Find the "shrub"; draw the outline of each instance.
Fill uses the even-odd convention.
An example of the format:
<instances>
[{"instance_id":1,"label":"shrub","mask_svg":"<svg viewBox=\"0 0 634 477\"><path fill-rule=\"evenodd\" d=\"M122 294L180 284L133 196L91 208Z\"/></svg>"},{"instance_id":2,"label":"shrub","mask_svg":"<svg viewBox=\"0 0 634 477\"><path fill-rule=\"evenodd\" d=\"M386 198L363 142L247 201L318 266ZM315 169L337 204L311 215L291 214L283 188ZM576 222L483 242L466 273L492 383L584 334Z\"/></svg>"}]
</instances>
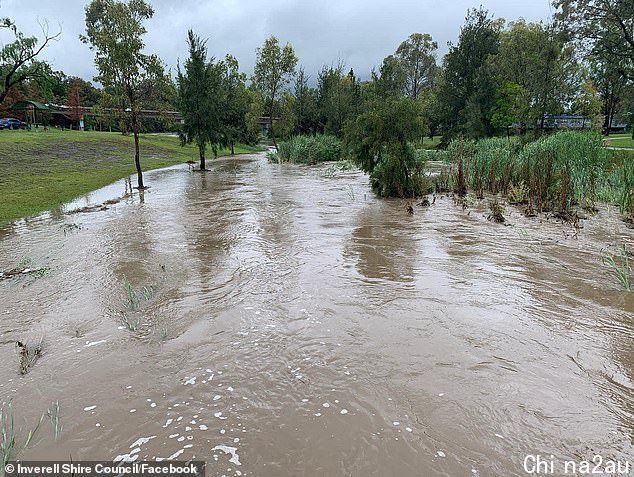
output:
<instances>
[{"instance_id":1,"label":"shrub","mask_svg":"<svg viewBox=\"0 0 634 477\"><path fill-rule=\"evenodd\" d=\"M279 157L282 162L286 162L304 164L315 164L321 162L336 161L341 158L342 150L342 143L337 137L329 135L317 135L313 136L297 136L280 144L279 149Z\"/></svg>"},{"instance_id":2,"label":"shrub","mask_svg":"<svg viewBox=\"0 0 634 477\"><path fill-rule=\"evenodd\" d=\"M424 172L425 162L419 159L414 148L410 145L393 144L386 147L381 155L381 159L370 174L370 182L373 189L382 197L414 197L428 193L429 186L427 177Z\"/></svg>"}]
</instances>

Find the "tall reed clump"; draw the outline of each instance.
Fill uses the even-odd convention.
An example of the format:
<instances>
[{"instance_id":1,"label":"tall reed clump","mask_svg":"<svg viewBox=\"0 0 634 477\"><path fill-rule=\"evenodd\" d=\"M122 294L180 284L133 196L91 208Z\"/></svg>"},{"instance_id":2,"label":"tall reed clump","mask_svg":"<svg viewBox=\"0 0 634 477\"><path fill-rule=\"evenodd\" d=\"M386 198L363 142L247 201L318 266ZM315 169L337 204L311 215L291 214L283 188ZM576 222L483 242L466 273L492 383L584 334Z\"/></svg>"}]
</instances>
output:
<instances>
[{"instance_id":1,"label":"tall reed clump","mask_svg":"<svg viewBox=\"0 0 634 477\"><path fill-rule=\"evenodd\" d=\"M321 162L337 161L341 158L342 152L342 144L341 140L334 136L328 135L316 135L314 136L296 136L280 144L279 149L279 157L282 162L287 162L301 164L315 164Z\"/></svg>"},{"instance_id":2,"label":"tall reed clump","mask_svg":"<svg viewBox=\"0 0 634 477\"><path fill-rule=\"evenodd\" d=\"M603 176L607 174L610 161L610 152L603 149L599 133L563 131L539 139L523 146L520 140L497 138L484 139L476 143L459 139L451 142L446 152L453 172L454 191L460 195L466 186L472 189L478 197L482 198L485 192L493 194L503 193L514 203L528 203L530 209L534 208L541 211L567 211L573 204L591 208L595 202L600 199L599 188ZM626 182L634 180L634 175L628 168L615 185L621 191L627 190ZM632 200L630 192L620 200L625 203Z\"/></svg>"},{"instance_id":3,"label":"tall reed clump","mask_svg":"<svg viewBox=\"0 0 634 477\"><path fill-rule=\"evenodd\" d=\"M507 194L510 186L513 182L516 167L515 160L521 149L521 144L515 140L511 141L505 138L488 138L475 143L472 154L468 157L467 168L468 183L478 198L483 198L485 191L494 194L500 193Z\"/></svg>"},{"instance_id":4,"label":"tall reed clump","mask_svg":"<svg viewBox=\"0 0 634 477\"><path fill-rule=\"evenodd\" d=\"M598 188L598 192L599 200L617 205L626 222L634 226L634 159L626 151L615 152L607 174L601 177L600 184Z\"/></svg>"},{"instance_id":5,"label":"tall reed clump","mask_svg":"<svg viewBox=\"0 0 634 477\"><path fill-rule=\"evenodd\" d=\"M519 169L516 181L523 180L527 187L530 204L539 210L550 210L567 211L573 204L591 208L597 199L598 178L605 173L608 164L609 154L602 146L600 134L596 133L564 131L553 135L547 136L526 145L519 155L518 165Z\"/></svg>"},{"instance_id":6,"label":"tall reed clump","mask_svg":"<svg viewBox=\"0 0 634 477\"><path fill-rule=\"evenodd\" d=\"M447 156L451 162L451 168L450 175L453 186L453 192L462 197L466 196L468 187L470 172L469 164L475 152L476 145L475 141L467 140L461 138L452 141L449 145L447 151Z\"/></svg>"}]
</instances>

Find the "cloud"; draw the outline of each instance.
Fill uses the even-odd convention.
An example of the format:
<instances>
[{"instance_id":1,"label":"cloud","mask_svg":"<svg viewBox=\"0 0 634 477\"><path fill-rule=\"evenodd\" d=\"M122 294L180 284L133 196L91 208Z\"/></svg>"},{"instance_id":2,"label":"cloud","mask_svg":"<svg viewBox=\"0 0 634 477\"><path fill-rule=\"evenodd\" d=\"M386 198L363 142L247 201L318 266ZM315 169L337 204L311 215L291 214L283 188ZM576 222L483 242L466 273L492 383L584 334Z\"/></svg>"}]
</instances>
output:
<instances>
[{"instance_id":1,"label":"cloud","mask_svg":"<svg viewBox=\"0 0 634 477\"><path fill-rule=\"evenodd\" d=\"M430 33L439 44L439 57L447 51L447 42L456 40L467 9L481 4L472 0L454 0L443 2L432 0L405 1L401 0L294 0L241 0L154 0L155 15L147 24L146 46L148 52L158 54L169 68L175 69L178 60L186 57L186 33L189 28L208 40L209 53L219 59L229 52L238 59L242 70L251 74L255 60L255 50L268 35L276 35L283 43L290 42L309 74L314 78L322 65L343 62L363 78L413 32ZM95 74L92 51L77 39L84 30L84 7L88 2L84 0L39 0L35 2L20 0L0 0L0 16L10 16L26 34L41 34L38 21L47 20L52 31L62 28L62 38L46 49L45 58L53 63L53 68L90 80ZM532 21L549 19L550 11L548 0L491 0L480 2L494 14L510 20L522 17ZM4 43L11 39L7 32L0 32L0 42Z\"/></svg>"}]
</instances>

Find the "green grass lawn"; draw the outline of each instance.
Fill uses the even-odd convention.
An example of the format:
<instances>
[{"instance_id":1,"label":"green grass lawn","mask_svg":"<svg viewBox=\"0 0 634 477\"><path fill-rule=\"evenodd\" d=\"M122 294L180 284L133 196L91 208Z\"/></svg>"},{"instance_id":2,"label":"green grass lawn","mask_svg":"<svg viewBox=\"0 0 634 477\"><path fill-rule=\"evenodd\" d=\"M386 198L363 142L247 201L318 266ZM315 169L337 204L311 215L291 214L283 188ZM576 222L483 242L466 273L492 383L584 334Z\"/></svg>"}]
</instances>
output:
<instances>
[{"instance_id":1,"label":"green grass lawn","mask_svg":"<svg viewBox=\"0 0 634 477\"><path fill-rule=\"evenodd\" d=\"M34 132L1 130L0 135L0 225L50 209L134 173L134 144L132 136L124 136L118 133L68 131L53 130ZM159 135L143 135L140 140L142 169L146 171L198 159L197 147L189 145L181 148L178 137ZM260 151L259 148L239 145L234 149L237 154ZM218 155L227 155L230 151L222 150ZM214 157L210 150L207 155L208 160Z\"/></svg>"},{"instance_id":2,"label":"green grass lawn","mask_svg":"<svg viewBox=\"0 0 634 477\"><path fill-rule=\"evenodd\" d=\"M442 139L442 136L435 136L432 138L426 137L422 140L423 141L419 140L415 142L415 147L419 149L436 149L439 145Z\"/></svg>"},{"instance_id":3,"label":"green grass lawn","mask_svg":"<svg viewBox=\"0 0 634 477\"><path fill-rule=\"evenodd\" d=\"M618 148L634 148L634 140L631 134L620 134L610 135L609 137L605 137L604 140L608 146Z\"/></svg>"}]
</instances>

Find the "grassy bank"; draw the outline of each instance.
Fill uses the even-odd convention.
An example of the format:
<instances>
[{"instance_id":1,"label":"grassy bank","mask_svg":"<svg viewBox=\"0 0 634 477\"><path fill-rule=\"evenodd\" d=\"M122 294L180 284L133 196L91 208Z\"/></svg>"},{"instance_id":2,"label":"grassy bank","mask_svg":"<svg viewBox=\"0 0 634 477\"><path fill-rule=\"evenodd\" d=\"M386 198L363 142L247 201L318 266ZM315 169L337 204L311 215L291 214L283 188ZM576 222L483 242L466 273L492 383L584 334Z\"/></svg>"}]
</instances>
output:
<instances>
[{"instance_id":1,"label":"grassy bank","mask_svg":"<svg viewBox=\"0 0 634 477\"><path fill-rule=\"evenodd\" d=\"M132 136L124 136L119 133L64 131L54 130L34 132L0 130L0 225L19 218L30 216L57 206L134 173L134 148ZM192 146L181 147L178 138L172 136L144 135L141 139L141 163L144 170L150 170L198 159L197 149ZM249 146L237 146L234 151L239 154L260 150ZM219 153L226 156L230 151L223 150ZM207 157L214 157L210 150Z\"/></svg>"},{"instance_id":2,"label":"grassy bank","mask_svg":"<svg viewBox=\"0 0 634 477\"><path fill-rule=\"evenodd\" d=\"M634 140L631 134L615 134L608 137L604 138L604 143L610 147L619 148L623 148L634 149Z\"/></svg>"}]
</instances>

